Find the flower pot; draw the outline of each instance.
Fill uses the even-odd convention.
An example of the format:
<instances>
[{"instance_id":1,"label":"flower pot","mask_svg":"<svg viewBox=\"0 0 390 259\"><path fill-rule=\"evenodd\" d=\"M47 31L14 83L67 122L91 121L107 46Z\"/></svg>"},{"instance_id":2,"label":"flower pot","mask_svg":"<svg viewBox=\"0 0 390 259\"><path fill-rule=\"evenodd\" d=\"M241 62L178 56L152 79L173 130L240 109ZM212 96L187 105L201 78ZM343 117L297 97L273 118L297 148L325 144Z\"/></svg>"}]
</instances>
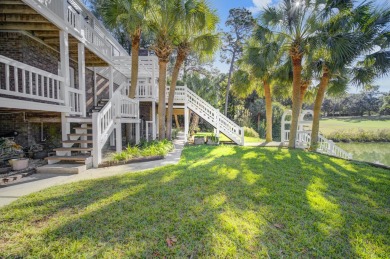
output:
<instances>
[{"instance_id":1,"label":"flower pot","mask_svg":"<svg viewBox=\"0 0 390 259\"><path fill-rule=\"evenodd\" d=\"M12 167L12 170L17 171L22 170L27 168L28 166L29 159L13 159L9 161Z\"/></svg>"}]
</instances>

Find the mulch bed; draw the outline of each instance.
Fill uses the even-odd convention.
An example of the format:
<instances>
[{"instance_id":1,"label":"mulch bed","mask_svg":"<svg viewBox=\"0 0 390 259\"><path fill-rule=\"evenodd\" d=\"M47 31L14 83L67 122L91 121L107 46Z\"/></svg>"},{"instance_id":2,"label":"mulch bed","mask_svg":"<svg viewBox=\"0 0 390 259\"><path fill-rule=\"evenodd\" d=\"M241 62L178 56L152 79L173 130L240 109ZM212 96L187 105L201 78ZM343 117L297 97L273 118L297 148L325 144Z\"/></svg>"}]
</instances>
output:
<instances>
[{"instance_id":1,"label":"mulch bed","mask_svg":"<svg viewBox=\"0 0 390 259\"><path fill-rule=\"evenodd\" d=\"M159 160L164 159L165 156L149 156L151 157L146 157L136 158L124 161L106 161L100 164L99 167L99 168L103 168L113 166L128 164L144 162Z\"/></svg>"}]
</instances>

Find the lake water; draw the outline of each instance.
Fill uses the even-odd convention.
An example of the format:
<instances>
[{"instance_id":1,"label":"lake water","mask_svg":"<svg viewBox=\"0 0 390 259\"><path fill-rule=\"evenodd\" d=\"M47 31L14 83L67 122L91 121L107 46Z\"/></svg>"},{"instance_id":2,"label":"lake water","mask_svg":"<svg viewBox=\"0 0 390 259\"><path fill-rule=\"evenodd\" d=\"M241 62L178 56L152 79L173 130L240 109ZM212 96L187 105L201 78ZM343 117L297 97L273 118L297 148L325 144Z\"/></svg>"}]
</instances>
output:
<instances>
[{"instance_id":1,"label":"lake water","mask_svg":"<svg viewBox=\"0 0 390 259\"><path fill-rule=\"evenodd\" d=\"M383 143L335 143L340 147L349 152L353 154L353 159L356 160L371 162L379 162L385 165L390 166L390 142Z\"/></svg>"}]
</instances>

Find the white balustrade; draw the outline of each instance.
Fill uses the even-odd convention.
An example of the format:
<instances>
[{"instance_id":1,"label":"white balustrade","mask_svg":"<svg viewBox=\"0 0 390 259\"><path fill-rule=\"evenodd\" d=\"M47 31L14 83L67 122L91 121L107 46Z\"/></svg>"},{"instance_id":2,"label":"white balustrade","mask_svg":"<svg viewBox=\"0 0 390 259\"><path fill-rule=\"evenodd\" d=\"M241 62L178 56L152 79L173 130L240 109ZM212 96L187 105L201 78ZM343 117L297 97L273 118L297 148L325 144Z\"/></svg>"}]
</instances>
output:
<instances>
[{"instance_id":1,"label":"white balustrade","mask_svg":"<svg viewBox=\"0 0 390 259\"><path fill-rule=\"evenodd\" d=\"M128 56L127 52L104 27L100 26L98 20L84 5L80 0L34 0L41 7L39 12L51 18L54 13L59 19L63 20L65 25L74 30L76 36L80 37L86 40L86 43L92 45L95 49L108 58L115 56ZM72 33L74 32L70 31L68 32Z\"/></svg>"},{"instance_id":2,"label":"white balustrade","mask_svg":"<svg viewBox=\"0 0 390 259\"><path fill-rule=\"evenodd\" d=\"M84 92L81 90L73 88L68 88L69 96L69 105L71 109L71 112L69 113L76 115L81 115L82 113L82 106L81 108L82 102L82 98L85 98L85 92Z\"/></svg>"},{"instance_id":3,"label":"white balustrade","mask_svg":"<svg viewBox=\"0 0 390 259\"><path fill-rule=\"evenodd\" d=\"M50 102L62 105L64 105L64 98L63 94L64 90L64 78L54 74L45 71L0 55L0 93L2 94L31 99Z\"/></svg>"},{"instance_id":4,"label":"white balustrade","mask_svg":"<svg viewBox=\"0 0 390 259\"><path fill-rule=\"evenodd\" d=\"M144 80L139 80L137 85L136 98L140 98L141 99L145 98L152 99L156 99L158 98L157 89L157 85L153 85L152 83L149 83Z\"/></svg>"},{"instance_id":5,"label":"white balustrade","mask_svg":"<svg viewBox=\"0 0 390 259\"><path fill-rule=\"evenodd\" d=\"M189 108L198 114L212 125L222 132L228 137L238 144L243 145L244 143L244 139L243 135L244 133L243 129L217 110L207 102L201 98L196 94L192 91L186 87L185 91L187 92L186 97L186 101L188 108ZM182 94L181 93L182 89L178 88L179 95L178 99L181 99Z\"/></svg>"}]
</instances>

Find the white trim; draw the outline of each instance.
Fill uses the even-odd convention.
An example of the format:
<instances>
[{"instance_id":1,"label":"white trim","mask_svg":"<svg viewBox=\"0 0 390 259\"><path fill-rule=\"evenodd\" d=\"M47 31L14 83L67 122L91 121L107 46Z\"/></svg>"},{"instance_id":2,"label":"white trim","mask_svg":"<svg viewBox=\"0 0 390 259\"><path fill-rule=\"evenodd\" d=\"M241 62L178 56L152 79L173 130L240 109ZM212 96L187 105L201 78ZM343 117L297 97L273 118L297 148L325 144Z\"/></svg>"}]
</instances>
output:
<instances>
[{"instance_id":1,"label":"white trim","mask_svg":"<svg viewBox=\"0 0 390 259\"><path fill-rule=\"evenodd\" d=\"M0 97L0 107L3 108L10 108L17 109L45 111L56 112L70 112L70 108L65 106L49 104L42 103L31 101L19 100L10 98L6 98Z\"/></svg>"}]
</instances>

